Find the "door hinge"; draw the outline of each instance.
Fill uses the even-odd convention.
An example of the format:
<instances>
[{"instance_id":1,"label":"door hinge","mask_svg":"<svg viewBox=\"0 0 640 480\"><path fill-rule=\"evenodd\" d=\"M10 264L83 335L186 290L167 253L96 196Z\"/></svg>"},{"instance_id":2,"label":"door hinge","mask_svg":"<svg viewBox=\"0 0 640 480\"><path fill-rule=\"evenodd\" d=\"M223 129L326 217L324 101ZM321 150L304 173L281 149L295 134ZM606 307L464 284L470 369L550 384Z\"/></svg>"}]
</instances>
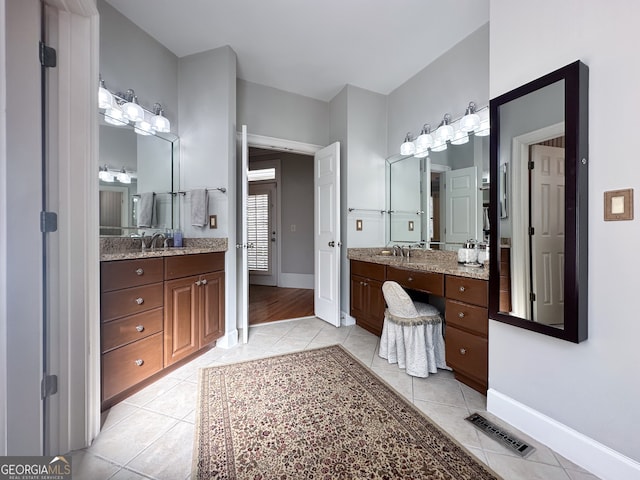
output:
<instances>
[{"instance_id":1,"label":"door hinge","mask_svg":"<svg viewBox=\"0 0 640 480\"><path fill-rule=\"evenodd\" d=\"M42 41L39 43L40 47L39 51L40 62L43 67L56 67L57 63L57 54L55 49L46 45Z\"/></svg>"},{"instance_id":2,"label":"door hinge","mask_svg":"<svg viewBox=\"0 0 640 480\"><path fill-rule=\"evenodd\" d=\"M41 382L41 398L44 399L48 397L57 393L58 389L58 380L57 375L45 375Z\"/></svg>"},{"instance_id":3,"label":"door hinge","mask_svg":"<svg viewBox=\"0 0 640 480\"><path fill-rule=\"evenodd\" d=\"M534 235L535 231L534 227L529 227L529 234L530 236Z\"/></svg>"},{"instance_id":4,"label":"door hinge","mask_svg":"<svg viewBox=\"0 0 640 480\"><path fill-rule=\"evenodd\" d=\"M529 170L533 170L534 168L534 163L533 161L529 161L528 164L528 168Z\"/></svg>"},{"instance_id":5,"label":"door hinge","mask_svg":"<svg viewBox=\"0 0 640 480\"><path fill-rule=\"evenodd\" d=\"M40 214L40 228L42 233L48 233L57 231L57 214L54 212L41 211Z\"/></svg>"},{"instance_id":6,"label":"door hinge","mask_svg":"<svg viewBox=\"0 0 640 480\"><path fill-rule=\"evenodd\" d=\"M536 294L532 292L530 294L530 300L531 302L535 302L536 300Z\"/></svg>"}]
</instances>

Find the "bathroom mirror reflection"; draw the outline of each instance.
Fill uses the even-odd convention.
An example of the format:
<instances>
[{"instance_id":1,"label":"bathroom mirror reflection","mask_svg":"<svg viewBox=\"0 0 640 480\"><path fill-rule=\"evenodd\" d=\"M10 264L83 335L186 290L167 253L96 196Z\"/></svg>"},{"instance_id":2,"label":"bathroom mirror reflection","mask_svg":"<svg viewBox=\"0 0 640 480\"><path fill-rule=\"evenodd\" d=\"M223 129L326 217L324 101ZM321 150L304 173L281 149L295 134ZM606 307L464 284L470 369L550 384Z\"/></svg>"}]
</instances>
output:
<instances>
[{"instance_id":1,"label":"bathroom mirror reflection","mask_svg":"<svg viewBox=\"0 0 640 480\"><path fill-rule=\"evenodd\" d=\"M587 245L587 68L583 63L576 62L492 100L490 105L492 126L491 155L491 174L500 180L491 186L491 220L496 224L491 233L490 274L490 318L576 342L586 339Z\"/></svg>"},{"instance_id":2,"label":"bathroom mirror reflection","mask_svg":"<svg viewBox=\"0 0 640 480\"><path fill-rule=\"evenodd\" d=\"M177 228L177 195L171 194L178 189L179 138L171 133L159 133L155 135L137 135L131 125L117 126L104 122L104 115L100 112L99 170L99 208L100 236L126 236L137 235L143 231L148 234L150 231ZM146 211L140 210L141 196L146 194L147 199L152 198L151 207L145 205Z\"/></svg>"},{"instance_id":3,"label":"bathroom mirror reflection","mask_svg":"<svg viewBox=\"0 0 640 480\"><path fill-rule=\"evenodd\" d=\"M428 157L422 158L396 155L387 159L387 184L389 225L387 243L422 243L434 249L457 250L467 240L487 241L489 232L488 216L489 154L489 137L470 134L468 143L460 145L448 145L448 149L438 152L430 152Z\"/></svg>"}]
</instances>

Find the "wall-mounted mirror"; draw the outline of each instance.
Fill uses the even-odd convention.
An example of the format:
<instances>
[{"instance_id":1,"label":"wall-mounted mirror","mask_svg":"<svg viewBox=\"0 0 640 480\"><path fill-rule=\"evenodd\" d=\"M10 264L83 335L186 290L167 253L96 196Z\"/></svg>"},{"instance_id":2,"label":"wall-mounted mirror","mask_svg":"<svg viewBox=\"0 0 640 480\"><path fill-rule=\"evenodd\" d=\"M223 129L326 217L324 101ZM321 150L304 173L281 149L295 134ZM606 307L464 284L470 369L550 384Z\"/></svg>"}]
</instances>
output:
<instances>
[{"instance_id":1,"label":"wall-mounted mirror","mask_svg":"<svg viewBox=\"0 0 640 480\"><path fill-rule=\"evenodd\" d=\"M387 182L389 227L387 243L424 243L435 249L458 249L467 239L488 240L489 231L488 218L489 144L489 137L470 134L468 143L460 145L449 144L446 150L431 153L425 158L399 155L387 158Z\"/></svg>"},{"instance_id":2,"label":"wall-mounted mirror","mask_svg":"<svg viewBox=\"0 0 640 480\"><path fill-rule=\"evenodd\" d=\"M490 101L491 132L490 169L491 177L500 180L491 184L490 221L492 225L490 247L490 290L489 313L492 319L577 343L587 339L588 151L588 68L582 62L575 62Z\"/></svg>"},{"instance_id":3,"label":"wall-mounted mirror","mask_svg":"<svg viewBox=\"0 0 640 480\"><path fill-rule=\"evenodd\" d=\"M153 135L140 135L135 133L132 125L117 126L104 122L104 116L100 112L99 166L100 170L99 193L100 236L128 236L150 231L177 228L176 207L177 195L173 194L178 188L179 158L179 138L172 133L157 133ZM141 210L140 204L143 194L153 194L150 222L145 220Z\"/></svg>"}]
</instances>

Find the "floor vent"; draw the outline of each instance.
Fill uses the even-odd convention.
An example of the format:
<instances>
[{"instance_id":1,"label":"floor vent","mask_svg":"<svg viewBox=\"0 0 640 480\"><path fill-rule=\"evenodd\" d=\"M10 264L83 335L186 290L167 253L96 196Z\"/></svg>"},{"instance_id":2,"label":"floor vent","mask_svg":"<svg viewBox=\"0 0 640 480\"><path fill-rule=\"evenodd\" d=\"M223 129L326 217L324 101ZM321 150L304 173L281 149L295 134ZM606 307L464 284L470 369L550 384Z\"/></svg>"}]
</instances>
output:
<instances>
[{"instance_id":1,"label":"floor vent","mask_svg":"<svg viewBox=\"0 0 640 480\"><path fill-rule=\"evenodd\" d=\"M477 413L474 413L465 419L470 422L477 428L491 438L501 443L509 449L520 456L525 457L535 450L535 448L529 445L510 433L502 429L498 426Z\"/></svg>"}]
</instances>

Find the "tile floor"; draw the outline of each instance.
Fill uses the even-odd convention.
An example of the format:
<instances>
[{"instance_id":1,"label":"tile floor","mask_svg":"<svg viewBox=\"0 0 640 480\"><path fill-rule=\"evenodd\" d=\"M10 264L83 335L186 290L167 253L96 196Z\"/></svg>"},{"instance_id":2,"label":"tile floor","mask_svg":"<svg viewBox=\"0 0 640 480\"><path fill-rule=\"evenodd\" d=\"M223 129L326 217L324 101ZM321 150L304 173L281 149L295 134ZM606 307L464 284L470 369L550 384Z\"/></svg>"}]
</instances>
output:
<instances>
[{"instance_id":1,"label":"tile floor","mask_svg":"<svg viewBox=\"0 0 640 480\"><path fill-rule=\"evenodd\" d=\"M155 479L180 480L190 478L194 430L197 371L201 366L218 365L340 343L475 455L507 480L596 480L594 476L486 412L486 397L456 381L450 372L442 371L425 379L412 378L377 355L379 338L356 326L336 328L318 319L303 319L254 326L250 328L249 343L226 350L215 348L113 407L103 415L103 429L92 445L86 449L73 452L73 480L88 479L94 480ZM522 459L475 429L465 418L476 410L537 448L527 459Z\"/></svg>"}]
</instances>

